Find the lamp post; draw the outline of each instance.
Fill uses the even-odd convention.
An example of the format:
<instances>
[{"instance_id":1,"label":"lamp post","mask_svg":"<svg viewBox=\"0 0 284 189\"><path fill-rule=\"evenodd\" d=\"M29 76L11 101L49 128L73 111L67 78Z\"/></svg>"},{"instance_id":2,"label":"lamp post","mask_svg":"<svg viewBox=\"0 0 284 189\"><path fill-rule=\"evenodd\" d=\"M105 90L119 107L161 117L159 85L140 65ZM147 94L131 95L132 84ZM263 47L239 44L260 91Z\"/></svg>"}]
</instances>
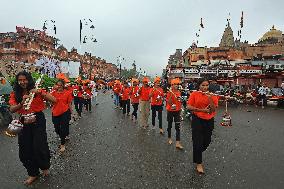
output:
<instances>
[{"instance_id":1,"label":"lamp post","mask_svg":"<svg viewBox=\"0 0 284 189\"><path fill-rule=\"evenodd\" d=\"M121 67L122 69L122 60L123 60L125 59L121 57L123 56L118 56L117 59L117 66L119 66L119 77L121 80L122 75L121 71L122 73L122 71Z\"/></svg>"}]
</instances>

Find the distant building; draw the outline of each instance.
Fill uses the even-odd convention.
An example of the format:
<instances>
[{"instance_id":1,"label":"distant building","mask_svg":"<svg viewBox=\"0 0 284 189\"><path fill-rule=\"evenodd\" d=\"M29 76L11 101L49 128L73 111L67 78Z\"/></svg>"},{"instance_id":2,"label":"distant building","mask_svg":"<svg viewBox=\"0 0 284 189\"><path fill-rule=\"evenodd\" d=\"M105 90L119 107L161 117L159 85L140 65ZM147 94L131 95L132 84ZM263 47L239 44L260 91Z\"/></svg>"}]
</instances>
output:
<instances>
[{"instance_id":1,"label":"distant building","mask_svg":"<svg viewBox=\"0 0 284 189\"><path fill-rule=\"evenodd\" d=\"M182 66L183 62L183 58L182 49L176 49L176 52L172 55L170 55L168 61L168 65L176 67Z\"/></svg>"},{"instance_id":2,"label":"distant building","mask_svg":"<svg viewBox=\"0 0 284 189\"><path fill-rule=\"evenodd\" d=\"M0 60L19 62L34 63L36 59L42 56L54 57L56 55L55 48L57 41L54 37L49 36L43 31L25 28L26 27L16 27L16 32L0 33Z\"/></svg>"},{"instance_id":3,"label":"distant building","mask_svg":"<svg viewBox=\"0 0 284 189\"><path fill-rule=\"evenodd\" d=\"M231 27L229 22L228 21L227 27L226 27L220 42L219 47L235 47L234 38L233 31Z\"/></svg>"},{"instance_id":4,"label":"distant building","mask_svg":"<svg viewBox=\"0 0 284 189\"><path fill-rule=\"evenodd\" d=\"M91 75L92 78L97 77L104 77L117 76L118 72L116 66L110 63L107 64L105 60L94 56L89 56L88 54L80 55L75 48L72 48L70 52L62 45L57 48L57 43L59 40L51 36L49 36L43 31L31 29L23 27L16 27L16 32L0 33L0 63L9 65L9 67L12 67L10 63L14 62L17 63L21 63L21 66L15 66L20 69L25 68L25 63L32 65L39 59L44 56L50 58L55 59L66 62L71 61L80 63L84 75L87 76Z\"/></svg>"}]
</instances>

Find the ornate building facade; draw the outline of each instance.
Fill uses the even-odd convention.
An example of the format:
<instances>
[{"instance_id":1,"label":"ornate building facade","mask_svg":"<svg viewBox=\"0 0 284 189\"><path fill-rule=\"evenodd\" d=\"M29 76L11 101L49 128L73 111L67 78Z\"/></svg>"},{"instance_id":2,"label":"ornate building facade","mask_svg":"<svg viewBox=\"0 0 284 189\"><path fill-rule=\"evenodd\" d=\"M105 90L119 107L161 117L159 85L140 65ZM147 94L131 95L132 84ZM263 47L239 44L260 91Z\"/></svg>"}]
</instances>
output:
<instances>
[{"instance_id":1,"label":"ornate building facade","mask_svg":"<svg viewBox=\"0 0 284 189\"><path fill-rule=\"evenodd\" d=\"M83 55L79 54L75 48L72 48L70 52L62 45L57 48L58 39L48 35L43 31L31 29L23 27L16 27L16 32L0 33L0 63L10 65L11 61L17 63L17 62L34 64L36 60L37 60L44 56L49 58L56 59L62 61L71 61L80 63L82 68L83 74L87 76L92 78L97 77L114 77L118 76L117 68L114 64L108 63L103 59L92 56L91 57L86 53Z\"/></svg>"}]
</instances>

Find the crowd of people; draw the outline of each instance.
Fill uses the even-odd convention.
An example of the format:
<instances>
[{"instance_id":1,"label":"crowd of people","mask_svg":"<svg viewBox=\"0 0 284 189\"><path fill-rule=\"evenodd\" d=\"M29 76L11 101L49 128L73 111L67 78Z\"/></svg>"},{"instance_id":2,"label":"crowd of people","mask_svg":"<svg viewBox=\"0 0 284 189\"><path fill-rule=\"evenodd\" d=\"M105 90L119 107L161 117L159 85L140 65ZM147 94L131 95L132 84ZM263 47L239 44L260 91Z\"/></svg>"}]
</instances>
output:
<instances>
[{"instance_id":1,"label":"crowd of people","mask_svg":"<svg viewBox=\"0 0 284 189\"><path fill-rule=\"evenodd\" d=\"M83 107L88 112L92 112L92 103L95 99L97 94L98 86L88 81L77 79L73 85L69 83L67 78L61 77L50 91L40 89L35 83L30 73L22 71L17 74L13 92L11 93L9 102L11 112L17 112L20 116L19 120L23 125L22 131L18 134L19 152L19 157L29 176L24 183L30 185L39 177L41 169L43 177L49 175L50 161L50 153L47 140L46 125L46 120L43 112L46 102L50 102L52 106L52 122L54 126L54 130L60 138L59 154L66 151L65 143L69 138L69 125L71 120L72 114L76 114L81 119ZM145 77L141 82L135 78L124 81L116 80L105 84L106 89L112 88L114 100L114 109L121 110L124 117L131 116L132 120L144 129L149 128L148 121L150 114L150 108L152 112L151 123L154 129L156 125L156 116L158 119L159 131L161 135L165 134L162 122L163 109L165 104L167 116L167 141L170 146L173 142L172 137L172 128L174 123L175 131L175 147L179 150L184 150L181 141L181 116L182 104L180 87L181 83L180 79L176 78L170 81L170 85L165 91L161 86L161 79L157 76L152 87L149 78ZM193 152L193 161L196 165L196 169L199 174L203 174L204 170L202 162L202 154L207 148L211 141L211 137L214 126L214 118L218 104L218 98L210 93L208 93L209 87L209 81L205 79L200 79L197 84L197 90L192 92L187 102L187 107L193 114L191 126L192 128ZM76 113L72 111L74 103ZM134 110L131 112L130 104Z\"/></svg>"},{"instance_id":2,"label":"crowd of people","mask_svg":"<svg viewBox=\"0 0 284 189\"><path fill-rule=\"evenodd\" d=\"M181 112L183 104L182 99L181 83L180 79L176 78L170 81L170 86L164 90L161 86L161 80L158 76L154 79L154 83L152 87L150 85L150 80L146 77L144 77L139 87L139 80L135 79L123 81L115 80L113 87L115 109L121 109L124 116L131 116L132 121L138 124L144 129L149 128L148 121L150 114L150 108L152 113L151 120L152 128L155 128L157 115L158 115L159 131L161 135L165 134L162 122L162 117L164 105L165 105L167 116L167 135L168 139L167 141L170 146L173 142L172 137L172 127L174 122L175 126L175 138L176 142L175 147L179 150L183 150L183 147L181 143L180 128L182 119ZM203 174L204 170L202 162L202 154L208 147L211 141L211 137L214 126L214 117L216 114L216 109L218 105L218 97L209 92L209 81L205 79L200 79L196 84L195 91L191 93L187 102L187 107L193 114L191 125L192 129L193 151L193 161L196 165L196 169L198 173ZM137 114L138 108L140 111L140 118L138 122ZM130 115L130 104L132 104L133 111Z\"/></svg>"}]
</instances>

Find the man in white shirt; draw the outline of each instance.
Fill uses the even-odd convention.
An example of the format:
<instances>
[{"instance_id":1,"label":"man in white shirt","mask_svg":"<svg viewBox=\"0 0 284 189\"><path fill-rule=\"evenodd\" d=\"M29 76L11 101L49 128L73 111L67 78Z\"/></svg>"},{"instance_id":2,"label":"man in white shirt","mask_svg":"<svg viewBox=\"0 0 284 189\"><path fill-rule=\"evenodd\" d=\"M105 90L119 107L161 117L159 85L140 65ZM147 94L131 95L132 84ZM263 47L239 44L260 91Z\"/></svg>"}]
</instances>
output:
<instances>
[{"instance_id":1,"label":"man in white shirt","mask_svg":"<svg viewBox=\"0 0 284 189\"><path fill-rule=\"evenodd\" d=\"M270 91L269 86L268 88L264 82L261 87L258 89L259 97L260 101L262 101L262 106L266 106L267 104L267 97L266 97L269 93Z\"/></svg>"}]
</instances>

